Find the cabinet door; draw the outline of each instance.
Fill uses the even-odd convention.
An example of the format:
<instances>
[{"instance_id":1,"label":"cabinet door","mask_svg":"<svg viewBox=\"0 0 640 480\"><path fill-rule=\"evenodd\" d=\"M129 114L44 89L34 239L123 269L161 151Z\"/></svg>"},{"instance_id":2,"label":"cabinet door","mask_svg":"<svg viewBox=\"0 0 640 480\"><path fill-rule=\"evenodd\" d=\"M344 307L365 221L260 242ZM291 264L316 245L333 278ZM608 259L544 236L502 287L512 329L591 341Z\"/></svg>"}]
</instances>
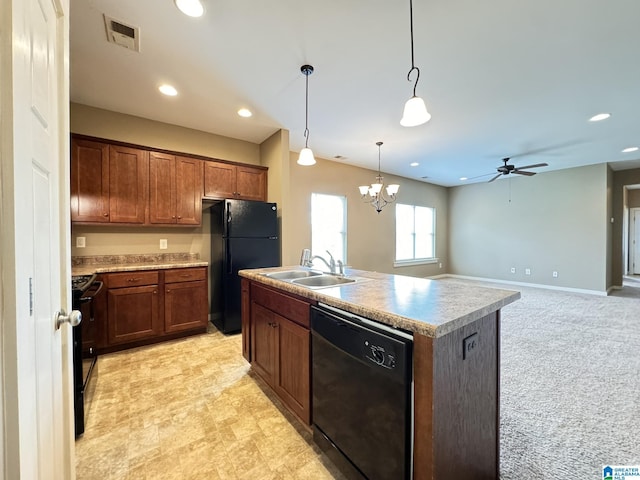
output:
<instances>
[{"instance_id":1,"label":"cabinet door","mask_svg":"<svg viewBox=\"0 0 640 480\"><path fill-rule=\"evenodd\" d=\"M109 150L109 212L110 222L140 224L145 223L148 191L148 171L149 159L147 151L125 147L110 145Z\"/></svg>"},{"instance_id":2,"label":"cabinet door","mask_svg":"<svg viewBox=\"0 0 640 480\"><path fill-rule=\"evenodd\" d=\"M102 143L88 140L72 139L71 150L71 177L70 192L71 220L75 222L109 222L109 145Z\"/></svg>"},{"instance_id":3,"label":"cabinet door","mask_svg":"<svg viewBox=\"0 0 640 480\"><path fill-rule=\"evenodd\" d=\"M251 362L251 319L250 285L250 281L245 278L242 278L241 283L241 324L242 346L242 353L244 358L249 362Z\"/></svg>"},{"instance_id":4,"label":"cabinet door","mask_svg":"<svg viewBox=\"0 0 640 480\"><path fill-rule=\"evenodd\" d=\"M109 289L107 293L108 299L108 330L109 344L118 344L155 337L161 333L162 328L159 315L159 302L158 285L149 285L137 287Z\"/></svg>"},{"instance_id":5,"label":"cabinet door","mask_svg":"<svg viewBox=\"0 0 640 480\"><path fill-rule=\"evenodd\" d=\"M277 336L277 325L275 321L275 314L269 310L254 302L251 303L251 319L252 365L255 369L268 384L274 387L276 382L277 354L278 343Z\"/></svg>"},{"instance_id":6,"label":"cabinet door","mask_svg":"<svg viewBox=\"0 0 640 480\"><path fill-rule=\"evenodd\" d=\"M177 224L186 225L201 225L202 209L203 173L202 160L183 157L176 157L176 210Z\"/></svg>"},{"instance_id":7,"label":"cabinet door","mask_svg":"<svg viewBox=\"0 0 640 480\"><path fill-rule=\"evenodd\" d=\"M297 414L306 424L310 424L311 417L310 406L310 334L309 330L283 317L276 315L276 322L278 326L278 360L279 360L276 391L293 412Z\"/></svg>"},{"instance_id":8,"label":"cabinet door","mask_svg":"<svg viewBox=\"0 0 640 480\"><path fill-rule=\"evenodd\" d=\"M170 283L165 284L165 332L169 333L198 328L202 328L207 326L207 309L208 300L206 283L203 279L202 281Z\"/></svg>"},{"instance_id":9,"label":"cabinet door","mask_svg":"<svg viewBox=\"0 0 640 480\"><path fill-rule=\"evenodd\" d=\"M155 152L149 153L149 221L153 224L176 224L176 165L174 156Z\"/></svg>"},{"instance_id":10,"label":"cabinet door","mask_svg":"<svg viewBox=\"0 0 640 480\"><path fill-rule=\"evenodd\" d=\"M236 166L217 162L204 161L204 197L215 199L219 199L234 198L236 191Z\"/></svg>"},{"instance_id":11,"label":"cabinet door","mask_svg":"<svg viewBox=\"0 0 640 480\"><path fill-rule=\"evenodd\" d=\"M267 193L267 176L265 170L248 167L237 166L237 169L236 198L248 200L266 201Z\"/></svg>"}]
</instances>

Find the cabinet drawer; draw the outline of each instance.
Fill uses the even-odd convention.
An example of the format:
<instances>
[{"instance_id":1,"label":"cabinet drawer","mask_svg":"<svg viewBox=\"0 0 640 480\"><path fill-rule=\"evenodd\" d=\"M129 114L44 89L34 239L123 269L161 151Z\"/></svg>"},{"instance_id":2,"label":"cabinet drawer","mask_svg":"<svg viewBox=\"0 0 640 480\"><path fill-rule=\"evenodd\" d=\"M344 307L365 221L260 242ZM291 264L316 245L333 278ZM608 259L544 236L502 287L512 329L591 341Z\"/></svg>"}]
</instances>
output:
<instances>
[{"instance_id":1,"label":"cabinet drawer","mask_svg":"<svg viewBox=\"0 0 640 480\"><path fill-rule=\"evenodd\" d=\"M150 285L159 284L159 272L155 271L135 271L133 272L114 273L108 275L108 288L114 288L129 287L133 286Z\"/></svg>"},{"instance_id":2,"label":"cabinet drawer","mask_svg":"<svg viewBox=\"0 0 640 480\"><path fill-rule=\"evenodd\" d=\"M165 276L165 283L172 283L192 281L202 280L206 279L206 266L201 268L182 268L176 269L166 270L164 274Z\"/></svg>"},{"instance_id":3,"label":"cabinet drawer","mask_svg":"<svg viewBox=\"0 0 640 480\"><path fill-rule=\"evenodd\" d=\"M310 304L303 301L264 287L254 282L251 287L251 294L254 301L269 309L274 312L279 314L309 329L309 318Z\"/></svg>"}]
</instances>

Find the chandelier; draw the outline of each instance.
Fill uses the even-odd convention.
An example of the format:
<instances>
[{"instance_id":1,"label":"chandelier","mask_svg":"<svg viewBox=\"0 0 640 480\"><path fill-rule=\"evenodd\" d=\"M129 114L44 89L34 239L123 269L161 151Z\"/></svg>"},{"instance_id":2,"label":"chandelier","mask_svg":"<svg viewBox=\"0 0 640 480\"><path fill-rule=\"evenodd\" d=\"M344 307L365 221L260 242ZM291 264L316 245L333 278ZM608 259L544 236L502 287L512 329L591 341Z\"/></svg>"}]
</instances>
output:
<instances>
[{"instance_id":1,"label":"chandelier","mask_svg":"<svg viewBox=\"0 0 640 480\"><path fill-rule=\"evenodd\" d=\"M378 147L378 173L376 177L376 182L370 185L359 186L361 196L364 201L371 204L379 214L383 208L396 200L396 195L399 189L399 184L391 184L385 187L383 181L380 168L380 153L382 142L380 141L375 143Z\"/></svg>"}]
</instances>

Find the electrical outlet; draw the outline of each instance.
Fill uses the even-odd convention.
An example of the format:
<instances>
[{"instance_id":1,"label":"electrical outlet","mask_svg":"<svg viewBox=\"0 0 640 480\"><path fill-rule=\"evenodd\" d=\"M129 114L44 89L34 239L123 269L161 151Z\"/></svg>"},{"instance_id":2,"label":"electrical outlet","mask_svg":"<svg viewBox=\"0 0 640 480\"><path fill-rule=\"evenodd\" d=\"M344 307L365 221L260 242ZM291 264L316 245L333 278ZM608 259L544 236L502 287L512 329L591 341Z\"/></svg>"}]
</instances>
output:
<instances>
[{"instance_id":1,"label":"electrical outlet","mask_svg":"<svg viewBox=\"0 0 640 480\"><path fill-rule=\"evenodd\" d=\"M525 275L531 275L531 269L529 268L525 268Z\"/></svg>"},{"instance_id":2,"label":"electrical outlet","mask_svg":"<svg viewBox=\"0 0 640 480\"><path fill-rule=\"evenodd\" d=\"M77 237L76 240L76 247L79 248L85 248L86 246L86 237Z\"/></svg>"},{"instance_id":3,"label":"electrical outlet","mask_svg":"<svg viewBox=\"0 0 640 480\"><path fill-rule=\"evenodd\" d=\"M442 263L439 263L439 267L440 269L444 266L443 265Z\"/></svg>"},{"instance_id":4,"label":"electrical outlet","mask_svg":"<svg viewBox=\"0 0 640 480\"><path fill-rule=\"evenodd\" d=\"M558 273L557 271L553 271L552 274L553 278L557 278L558 277Z\"/></svg>"},{"instance_id":5,"label":"electrical outlet","mask_svg":"<svg viewBox=\"0 0 640 480\"><path fill-rule=\"evenodd\" d=\"M513 275L514 274L516 273L516 269L515 267L511 267L510 271Z\"/></svg>"},{"instance_id":6,"label":"electrical outlet","mask_svg":"<svg viewBox=\"0 0 640 480\"><path fill-rule=\"evenodd\" d=\"M166 249L168 248L168 244L167 239L160 239L159 249Z\"/></svg>"},{"instance_id":7,"label":"electrical outlet","mask_svg":"<svg viewBox=\"0 0 640 480\"><path fill-rule=\"evenodd\" d=\"M465 359L478 348L478 334L477 332L463 339L463 360Z\"/></svg>"}]
</instances>

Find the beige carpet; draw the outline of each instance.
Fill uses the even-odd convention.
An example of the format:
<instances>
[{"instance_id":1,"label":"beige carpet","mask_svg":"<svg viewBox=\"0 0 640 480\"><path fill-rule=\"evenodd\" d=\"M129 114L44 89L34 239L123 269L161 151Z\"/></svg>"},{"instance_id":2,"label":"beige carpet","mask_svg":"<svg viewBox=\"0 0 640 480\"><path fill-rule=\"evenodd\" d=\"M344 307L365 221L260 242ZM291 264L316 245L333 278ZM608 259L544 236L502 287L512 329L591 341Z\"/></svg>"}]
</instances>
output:
<instances>
[{"instance_id":1,"label":"beige carpet","mask_svg":"<svg viewBox=\"0 0 640 480\"><path fill-rule=\"evenodd\" d=\"M640 288L626 286L607 297L587 294L577 294L538 288L493 284L498 288L510 288L521 291L523 298L503 309L501 336L501 478L505 480L531 480L553 478L584 480L602 480L602 465L640 465ZM624 285L635 285L632 278ZM458 279L445 279L454 282L466 282Z\"/></svg>"}]
</instances>

